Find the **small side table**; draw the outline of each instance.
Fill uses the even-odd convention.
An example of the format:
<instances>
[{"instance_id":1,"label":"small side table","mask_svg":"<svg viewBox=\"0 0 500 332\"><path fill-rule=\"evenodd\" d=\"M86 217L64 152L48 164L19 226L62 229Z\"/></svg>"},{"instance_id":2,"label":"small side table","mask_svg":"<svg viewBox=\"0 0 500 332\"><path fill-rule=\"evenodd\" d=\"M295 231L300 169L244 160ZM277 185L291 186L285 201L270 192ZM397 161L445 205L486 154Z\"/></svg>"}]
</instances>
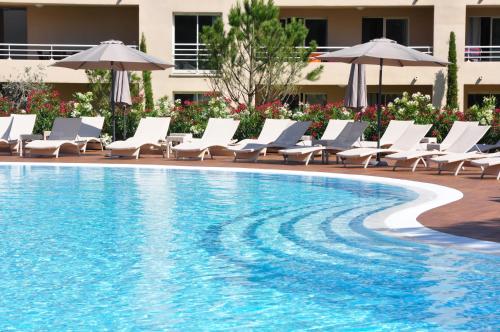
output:
<instances>
[{"instance_id":1,"label":"small side table","mask_svg":"<svg viewBox=\"0 0 500 332\"><path fill-rule=\"evenodd\" d=\"M41 140L45 137L43 135L37 134L22 134L24 135L20 135L18 142L18 152L20 157L23 157L24 153L24 149L26 144L32 141L37 140Z\"/></svg>"},{"instance_id":2,"label":"small side table","mask_svg":"<svg viewBox=\"0 0 500 332\"><path fill-rule=\"evenodd\" d=\"M163 157L170 158L170 155L172 151L172 147L178 144L191 141L193 137L191 133L172 133L167 137L165 142L160 146L162 147Z\"/></svg>"}]
</instances>

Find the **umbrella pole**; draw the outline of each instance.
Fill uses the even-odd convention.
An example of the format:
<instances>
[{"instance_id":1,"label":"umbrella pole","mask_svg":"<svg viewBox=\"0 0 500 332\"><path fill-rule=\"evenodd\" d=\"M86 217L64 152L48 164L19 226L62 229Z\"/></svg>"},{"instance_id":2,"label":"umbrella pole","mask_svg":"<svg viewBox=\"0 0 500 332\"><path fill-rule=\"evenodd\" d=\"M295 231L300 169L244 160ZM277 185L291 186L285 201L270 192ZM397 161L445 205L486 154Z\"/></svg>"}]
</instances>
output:
<instances>
[{"instance_id":1,"label":"umbrella pole","mask_svg":"<svg viewBox=\"0 0 500 332\"><path fill-rule=\"evenodd\" d=\"M383 59L380 59L379 68L379 82L377 100L377 149L380 149L381 127L381 120L382 104L381 106L382 100L381 101L382 94L382 82L383 74L382 76L383 70ZM381 154L377 153L377 164L380 164L380 155Z\"/></svg>"},{"instance_id":2,"label":"umbrella pole","mask_svg":"<svg viewBox=\"0 0 500 332\"><path fill-rule=\"evenodd\" d=\"M113 141L116 141L116 128L115 109L115 70L111 68L111 102L112 122L112 137Z\"/></svg>"}]
</instances>

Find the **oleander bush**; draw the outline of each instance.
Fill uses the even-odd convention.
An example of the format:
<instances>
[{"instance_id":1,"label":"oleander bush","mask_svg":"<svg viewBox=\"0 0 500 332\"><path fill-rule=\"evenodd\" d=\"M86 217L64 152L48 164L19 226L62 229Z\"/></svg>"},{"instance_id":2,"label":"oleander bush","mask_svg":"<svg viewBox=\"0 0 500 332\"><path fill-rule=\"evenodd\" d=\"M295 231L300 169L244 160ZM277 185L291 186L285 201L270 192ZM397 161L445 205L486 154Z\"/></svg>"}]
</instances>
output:
<instances>
[{"instance_id":1,"label":"oleander bush","mask_svg":"<svg viewBox=\"0 0 500 332\"><path fill-rule=\"evenodd\" d=\"M198 102L171 100L165 97L158 99L152 110L144 108L144 96L139 93L133 97L133 105L121 111L117 109L117 133L119 138L133 135L140 118L147 116L172 118L170 132L191 132L196 138L202 135L209 118L214 117L235 119L241 121L235 138L240 139L257 137L266 118L281 119L290 119L298 121L312 121L308 134L317 138L321 137L330 119L350 119L366 121L370 124L365 132L365 139L377 140L377 116L376 107L372 106L368 107L362 112L344 107L342 102L323 105L300 104L295 110L278 100L253 107L242 104L237 105L217 94L206 95L207 100ZM486 143L494 143L500 140L500 109L496 109L496 101L494 97L486 97L482 104L473 106L465 112L436 108L431 104L430 96L419 93L404 93L401 97L382 107L382 126L383 132L391 120L412 120L420 124L432 123L433 127L430 135L436 137L440 141L444 138L454 122L458 120L479 121L481 125L488 125L492 127L482 141ZM111 133L111 112L107 107L101 108L96 96L93 92L75 93L71 101L62 101L57 90L47 88L33 90L28 94L26 110L15 109L15 103L6 97L0 97L0 116L7 116L13 113L34 113L38 115L35 129L35 133L41 133L45 130L50 130L55 117L105 116L106 120L103 133L107 138Z\"/></svg>"}]
</instances>

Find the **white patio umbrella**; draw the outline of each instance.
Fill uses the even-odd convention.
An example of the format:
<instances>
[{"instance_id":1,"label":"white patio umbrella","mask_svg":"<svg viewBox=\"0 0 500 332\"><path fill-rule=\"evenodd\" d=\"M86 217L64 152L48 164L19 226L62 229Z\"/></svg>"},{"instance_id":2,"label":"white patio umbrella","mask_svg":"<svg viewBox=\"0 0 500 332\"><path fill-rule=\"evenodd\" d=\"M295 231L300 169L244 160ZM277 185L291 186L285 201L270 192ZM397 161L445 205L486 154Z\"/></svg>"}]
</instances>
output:
<instances>
[{"instance_id":1,"label":"white patio umbrella","mask_svg":"<svg viewBox=\"0 0 500 332\"><path fill-rule=\"evenodd\" d=\"M365 64L352 64L350 69L349 82L346 91L344 102L344 106L352 108L361 109L367 106L367 98L366 75Z\"/></svg>"},{"instance_id":2,"label":"white patio umbrella","mask_svg":"<svg viewBox=\"0 0 500 332\"><path fill-rule=\"evenodd\" d=\"M115 103L125 105L132 105L129 76L127 71L123 71L119 70L121 71L116 71L115 75L114 90L114 97Z\"/></svg>"},{"instance_id":3,"label":"white patio umbrella","mask_svg":"<svg viewBox=\"0 0 500 332\"><path fill-rule=\"evenodd\" d=\"M352 47L333 52L323 54L316 58L329 62L340 62L354 64L368 64L379 65L379 82L377 104L377 123L378 139L377 146L380 147L381 127L381 94L383 66L395 66L399 67L410 66L436 66L443 67L449 64L448 62L405 46L401 45L390 39L380 38L382 39L375 39L363 44L356 45ZM379 155L376 161L380 161Z\"/></svg>"},{"instance_id":4,"label":"white patio umbrella","mask_svg":"<svg viewBox=\"0 0 500 332\"><path fill-rule=\"evenodd\" d=\"M116 140L115 111L115 78L116 71L142 71L163 70L175 66L164 61L125 45L120 41L111 40L102 42L96 46L68 57L53 64L53 66L75 69L88 69L92 70L99 69L104 69L111 70L111 102L113 130L113 140Z\"/></svg>"}]
</instances>

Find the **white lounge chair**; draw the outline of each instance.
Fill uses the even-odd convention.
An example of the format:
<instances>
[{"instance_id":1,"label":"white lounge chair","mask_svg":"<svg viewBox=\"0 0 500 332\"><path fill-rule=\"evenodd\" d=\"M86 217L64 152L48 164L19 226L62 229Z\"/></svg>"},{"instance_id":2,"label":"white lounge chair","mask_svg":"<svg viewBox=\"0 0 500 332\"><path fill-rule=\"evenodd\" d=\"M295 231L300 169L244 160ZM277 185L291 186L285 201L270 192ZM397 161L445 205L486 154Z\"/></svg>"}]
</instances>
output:
<instances>
[{"instance_id":1,"label":"white lounge chair","mask_svg":"<svg viewBox=\"0 0 500 332\"><path fill-rule=\"evenodd\" d=\"M362 164L364 168L367 168L372 157L378 154L389 154L399 152L416 150L418 147L421 140L433 125L417 125L413 124L408 127L400 138L389 148L355 148L337 153L337 156L340 157L344 164L349 163Z\"/></svg>"},{"instance_id":2,"label":"white lounge chair","mask_svg":"<svg viewBox=\"0 0 500 332\"><path fill-rule=\"evenodd\" d=\"M393 167L393 171L397 168L411 168L412 172L415 171L419 163L427 165L426 159L433 156L446 154L446 152L465 153L469 151L477 142L480 138L474 139L474 134L470 135L469 133L474 132L474 129L468 130L470 127L475 128L479 126L477 122L464 122L456 121L448 134L441 144L437 144L431 143L427 145L427 150L416 150L399 152L385 156L386 159L396 161Z\"/></svg>"},{"instance_id":3,"label":"white lounge chair","mask_svg":"<svg viewBox=\"0 0 500 332\"><path fill-rule=\"evenodd\" d=\"M384 133L380 139L380 148L388 147L395 143L403 134L414 122L414 121L391 120ZM365 148L377 148L377 141L360 141L358 146Z\"/></svg>"},{"instance_id":4,"label":"white lounge chair","mask_svg":"<svg viewBox=\"0 0 500 332\"><path fill-rule=\"evenodd\" d=\"M141 119L134 135L126 140L122 141L116 141L106 146L106 150L109 150L109 157L128 157L138 159L141 153L156 151L161 149L161 143L166 140L171 119L170 117L147 117Z\"/></svg>"},{"instance_id":5,"label":"white lounge chair","mask_svg":"<svg viewBox=\"0 0 500 332\"><path fill-rule=\"evenodd\" d=\"M475 147L478 151L486 153L487 152L495 152L496 150L500 150L500 140L493 144L476 144Z\"/></svg>"},{"instance_id":6,"label":"white lounge chair","mask_svg":"<svg viewBox=\"0 0 500 332\"><path fill-rule=\"evenodd\" d=\"M227 155L233 155L232 151L228 150L229 147L238 148L250 143L263 144L267 144L271 143L288 127L296 121L286 119L266 119L264 123L261 131L258 137L253 139L244 139L233 144L233 143L226 147L210 147L210 156ZM264 149L261 154L266 155L266 149Z\"/></svg>"},{"instance_id":7,"label":"white lounge chair","mask_svg":"<svg viewBox=\"0 0 500 332\"><path fill-rule=\"evenodd\" d=\"M459 139L469 126L478 126L480 122L474 121L455 121L446 136L441 143L427 143L427 150L433 151L437 150L438 151L444 151L448 149L454 143Z\"/></svg>"},{"instance_id":8,"label":"white lounge chair","mask_svg":"<svg viewBox=\"0 0 500 332\"><path fill-rule=\"evenodd\" d=\"M473 147L486 133L489 130L490 126L477 126L473 127L471 126L464 132L463 136L445 152L429 160L438 164L438 173L440 174L444 171L453 172L456 177L466 162L476 159L484 158L484 154L474 151L470 151Z\"/></svg>"},{"instance_id":9,"label":"white lounge chair","mask_svg":"<svg viewBox=\"0 0 500 332\"><path fill-rule=\"evenodd\" d=\"M77 141L77 137L81 124L81 118L56 118L53 125L51 132L47 140L34 140L26 145L25 150L28 156L38 155L43 156L55 156L57 159L61 151L62 152L73 153L78 155L80 154L80 150L84 143Z\"/></svg>"},{"instance_id":10,"label":"white lounge chair","mask_svg":"<svg viewBox=\"0 0 500 332\"><path fill-rule=\"evenodd\" d=\"M228 149L234 153L234 161L241 160L256 162L264 149L274 148L275 149L282 149L296 146L299 141L308 129L311 123L310 121L306 121L302 122L296 122L292 124L282 132L280 136L272 143L268 144L249 143L236 147L229 147Z\"/></svg>"},{"instance_id":11,"label":"white lounge chair","mask_svg":"<svg viewBox=\"0 0 500 332\"><path fill-rule=\"evenodd\" d=\"M78 140L85 142L84 146L82 148L82 152L86 152L87 148L89 144L93 144L99 146L100 150L104 150L103 144L100 137L101 133L104 123L105 117L81 117L82 123L78 135Z\"/></svg>"},{"instance_id":12,"label":"white lounge chair","mask_svg":"<svg viewBox=\"0 0 500 332\"><path fill-rule=\"evenodd\" d=\"M496 180L500 180L500 152L494 153L487 155L483 158L474 160L471 161L471 164L475 166L480 167L482 170L481 178L484 178L485 175L491 175L496 176Z\"/></svg>"},{"instance_id":13,"label":"white lounge chair","mask_svg":"<svg viewBox=\"0 0 500 332\"><path fill-rule=\"evenodd\" d=\"M333 130L328 133L333 135L331 136L323 135L321 140L314 141L314 146L307 147L297 146L285 149L279 150L279 152L285 159L285 161L290 161L303 162L307 165L316 153L323 152L324 162L328 162L328 154L346 150L352 148L357 143L358 143L364 131L368 127L368 122L357 122L342 120L347 122L343 123L343 128L339 133L337 130ZM335 137L332 139L328 139L331 137Z\"/></svg>"},{"instance_id":14,"label":"white lounge chair","mask_svg":"<svg viewBox=\"0 0 500 332\"><path fill-rule=\"evenodd\" d=\"M15 151L20 151L20 141L21 135L31 135L35 124L36 119L36 115L32 114L14 114L9 117L4 117L0 118L0 150L7 150L11 155Z\"/></svg>"},{"instance_id":15,"label":"white lounge chair","mask_svg":"<svg viewBox=\"0 0 500 332\"><path fill-rule=\"evenodd\" d=\"M179 144L172 148L176 159L199 159L204 160L206 153L211 156L210 151L211 148L228 148L231 141L238 127L239 122L232 119L210 118L203 135L200 139L194 139L189 142Z\"/></svg>"}]
</instances>

